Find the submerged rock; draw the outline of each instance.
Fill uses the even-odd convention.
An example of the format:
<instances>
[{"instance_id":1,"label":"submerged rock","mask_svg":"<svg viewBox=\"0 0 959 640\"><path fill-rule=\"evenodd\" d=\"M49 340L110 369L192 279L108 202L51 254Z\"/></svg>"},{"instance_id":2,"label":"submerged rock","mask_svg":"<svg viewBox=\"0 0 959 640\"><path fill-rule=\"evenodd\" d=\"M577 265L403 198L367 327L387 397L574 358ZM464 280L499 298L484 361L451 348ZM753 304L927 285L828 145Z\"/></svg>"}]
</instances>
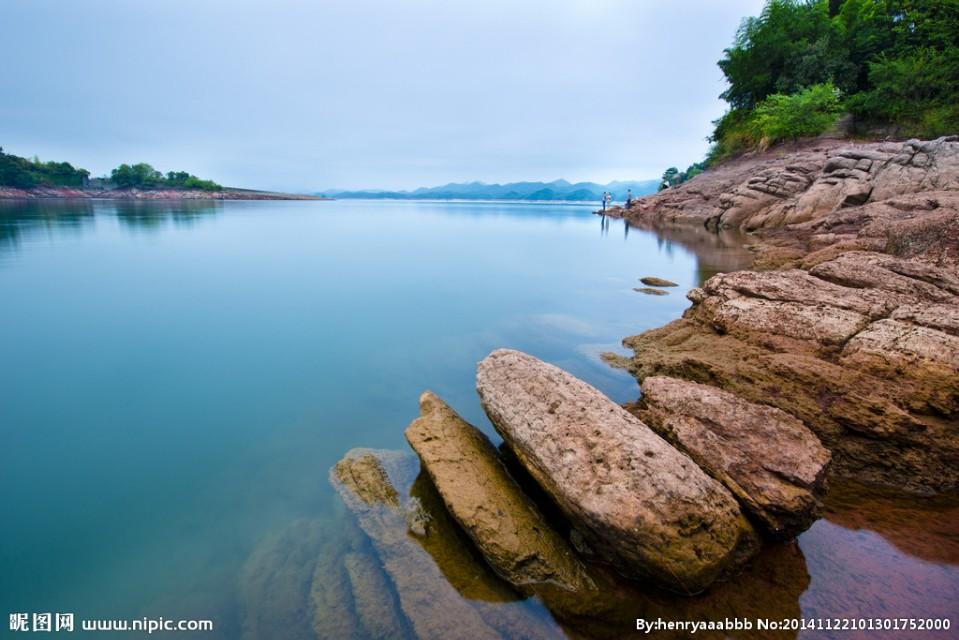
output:
<instances>
[{"instance_id":1,"label":"submerged rock","mask_svg":"<svg viewBox=\"0 0 959 640\"><path fill-rule=\"evenodd\" d=\"M353 543L352 539L358 532L348 521L338 522L336 527L330 526L324 534L326 540L317 553L308 595L310 606L312 628L317 638L342 638L359 640L365 633L364 626L357 614L354 604L354 583L344 566L344 558L351 550ZM385 597L393 597L387 593Z\"/></svg>"},{"instance_id":2,"label":"submerged rock","mask_svg":"<svg viewBox=\"0 0 959 640\"><path fill-rule=\"evenodd\" d=\"M355 613L362 628L362 637L401 640L411 637L406 620L399 611L392 588L379 563L379 558L372 553L350 552L343 557L343 564L350 581ZM343 635L333 635L317 634L321 637L343 638Z\"/></svg>"},{"instance_id":3,"label":"submerged rock","mask_svg":"<svg viewBox=\"0 0 959 640\"><path fill-rule=\"evenodd\" d=\"M640 282L648 286L653 287L675 287L679 286L677 283L664 279L656 277L644 277L640 278Z\"/></svg>"},{"instance_id":4,"label":"submerged rock","mask_svg":"<svg viewBox=\"0 0 959 640\"><path fill-rule=\"evenodd\" d=\"M595 586L582 565L565 542L544 520L538 509L520 489L504 467L495 448L481 432L466 422L432 392L426 392L420 396L420 416L406 429L406 438L417 453L451 515L470 536L494 570L516 587L549 583L569 591L592 590Z\"/></svg>"},{"instance_id":5,"label":"submerged rock","mask_svg":"<svg viewBox=\"0 0 959 640\"><path fill-rule=\"evenodd\" d=\"M266 537L256 548L247 560L241 572L239 592L243 615L242 637L246 639L272 638L298 640L307 640L315 637L312 623L310 591L317 559L334 548L342 548L345 542L326 521L305 519L295 521L286 528ZM349 585L343 580L338 582L344 605L335 614L336 631L340 637L351 637L357 627L349 602ZM338 581L340 576L330 575L331 581Z\"/></svg>"},{"instance_id":6,"label":"submerged rock","mask_svg":"<svg viewBox=\"0 0 959 640\"><path fill-rule=\"evenodd\" d=\"M491 420L534 479L549 493L591 547L625 573L654 577L669 588L685 593L700 592L722 575L734 570L758 548L755 533L743 516L734 498L724 487L641 422L588 384L553 366L514 350L496 350L478 365L477 386L484 407Z\"/></svg>"},{"instance_id":7,"label":"submerged rock","mask_svg":"<svg viewBox=\"0 0 959 640\"><path fill-rule=\"evenodd\" d=\"M397 591L402 609L410 621L417 636L423 638L498 638L499 634L483 620L479 613L460 597L432 562L426 562L421 550L407 535L407 517L385 466L390 466L396 475L415 477L415 458L396 452L353 449L331 469L331 481L372 542Z\"/></svg>"},{"instance_id":8,"label":"submerged rock","mask_svg":"<svg viewBox=\"0 0 959 640\"><path fill-rule=\"evenodd\" d=\"M416 457L402 452L353 449L331 469L331 481L367 535L395 589L402 611L408 619L414 635L419 638L525 638L537 640L555 637L555 625L507 605L467 600L458 589L466 585L472 590L472 597L487 593L499 603L516 596L496 584L495 576L475 575L490 571L480 564L453 567L459 579L453 580L425 549L426 543L409 531L410 513L416 513L416 520L433 546L458 559L469 558L455 542L443 544L434 533L438 516L426 509L419 499L409 497L408 492L417 473Z\"/></svg>"},{"instance_id":9,"label":"submerged rock","mask_svg":"<svg viewBox=\"0 0 959 640\"><path fill-rule=\"evenodd\" d=\"M811 431L797 419L776 408L747 402L731 393L709 386L667 377L653 376L645 379L642 384L643 396L639 417L686 453L705 470L725 485L737 498L746 510L760 520L770 533L780 538L790 538L808 528L818 515L824 490L824 475L831 456Z\"/></svg>"}]
</instances>

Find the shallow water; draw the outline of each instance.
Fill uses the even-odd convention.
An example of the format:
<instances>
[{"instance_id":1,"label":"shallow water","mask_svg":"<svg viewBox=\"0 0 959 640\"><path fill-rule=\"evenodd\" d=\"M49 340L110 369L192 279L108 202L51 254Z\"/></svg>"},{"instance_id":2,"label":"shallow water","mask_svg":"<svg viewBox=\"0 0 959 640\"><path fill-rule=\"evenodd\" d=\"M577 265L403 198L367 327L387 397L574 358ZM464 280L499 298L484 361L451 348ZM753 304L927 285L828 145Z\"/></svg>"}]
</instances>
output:
<instances>
[{"instance_id":1,"label":"shallow water","mask_svg":"<svg viewBox=\"0 0 959 640\"><path fill-rule=\"evenodd\" d=\"M0 434L3 444L0 468L0 612L75 612L78 618L213 618L217 630L197 637L294 637L311 634L307 602L316 558L330 556L329 531L347 536L354 548L364 543L328 482L328 469L353 446L405 449L402 431L416 413L419 392L432 388L467 418L491 434L473 389L474 364L495 347L519 348L571 371L621 402L636 398L636 381L600 361L598 353L619 348L620 339L677 318L688 304L682 293L716 271L742 266L742 239L683 233L670 239L593 216L587 206L559 204L380 202L287 202L167 203L0 201ZM953 506L849 490L797 544L774 550L741 582L724 586L700 607L633 586L636 612L734 614L734 610L812 615L954 615L959 596L956 512ZM645 296L632 290L645 275L664 277L682 285L667 296ZM489 605L550 617L540 604L502 599Z\"/></svg>"}]
</instances>

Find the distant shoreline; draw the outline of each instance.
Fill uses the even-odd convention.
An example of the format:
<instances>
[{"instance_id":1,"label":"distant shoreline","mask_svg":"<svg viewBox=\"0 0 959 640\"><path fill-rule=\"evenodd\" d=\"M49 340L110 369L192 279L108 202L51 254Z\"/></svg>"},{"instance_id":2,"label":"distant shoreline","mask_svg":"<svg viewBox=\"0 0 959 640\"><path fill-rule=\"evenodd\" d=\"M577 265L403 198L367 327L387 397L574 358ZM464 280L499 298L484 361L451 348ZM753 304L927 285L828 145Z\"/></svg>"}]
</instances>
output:
<instances>
[{"instance_id":1,"label":"distant shoreline","mask_svg":"<svg viewBox=\"0 0 959 640\"><path fill-rule=\"evenodd\" d=\"M593 201L581 200L540 200L518 199L499 199L459 198L370 198L338 197L333 199L344 202L381 202L400 203L404 202L415 203L444 203L467 204L517 204L550 205L562 204L569 205L593 206L601 204L600 200Z\"/></svg>"},{"instance_id":2,"label":"distant shoreline","mask_svg":"<svg viewBox=\"0 0 959 640\"><path fill-rule=\"evenodd\" d=\"M64 187L39 187L28 189L0 186L0 199L10 200L15 199L102 199L147 201L200 200L334 200L330 197L232 188L225 188L213 191L194 189L153 189L149 190L137 189L84 189Z\"/></svg>"}]
</instances>

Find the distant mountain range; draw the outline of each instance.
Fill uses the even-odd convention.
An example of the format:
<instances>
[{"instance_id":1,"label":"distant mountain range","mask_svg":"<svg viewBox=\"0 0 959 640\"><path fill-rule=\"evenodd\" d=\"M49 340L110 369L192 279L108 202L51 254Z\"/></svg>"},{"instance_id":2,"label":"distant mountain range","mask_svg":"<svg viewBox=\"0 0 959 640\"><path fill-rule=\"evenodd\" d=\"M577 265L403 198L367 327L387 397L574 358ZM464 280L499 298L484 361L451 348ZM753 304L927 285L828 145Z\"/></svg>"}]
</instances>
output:
<instances>
[{"instance_id":1,"label":"distant mountain range","mask_svg":"<svg viewBox=\"0 0 959 640\"><path fill-rule=\"evenodd\" d=\"M631 189L634 197L654 193L658 188L659 180L630 181L614 181L604 185L591 182L572 183L561 179L550 182L521 182L502 184L487 184L480 182L452 183L437 187L421 188L410 191L363 190L359 191L330 190L313 194L344 199L421 199L508 200L545 201L600 201L605 190L611 192L615 202L626 200L627 191Z\"/></svg>"}]
</instances>

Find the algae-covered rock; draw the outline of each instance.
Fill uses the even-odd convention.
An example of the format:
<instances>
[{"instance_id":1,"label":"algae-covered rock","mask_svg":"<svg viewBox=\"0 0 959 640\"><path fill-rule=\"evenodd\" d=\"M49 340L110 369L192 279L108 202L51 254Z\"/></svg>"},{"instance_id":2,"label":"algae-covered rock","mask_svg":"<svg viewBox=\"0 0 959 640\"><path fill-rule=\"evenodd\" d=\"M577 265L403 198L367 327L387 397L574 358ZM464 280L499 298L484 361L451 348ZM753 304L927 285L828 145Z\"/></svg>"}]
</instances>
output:
<instances>
[{"instance_id":1,"label":"algae-covered rock","mask_svg":"<svg viewBox=\"0 0 959 640\"><path fill-rule=\"evenodd\" d=\"M495 448L481 432L466 422L438 397L429 391L420 396L420 415L406 430L407 439L420 458L451 515L470 536L494 570L514 586L550 583L570 591L595 588L583 566L563 539L547 524L534 504L520 489L504 467Z\"/></svg>"},{"instance_id":2,"label":"algae-covered rock","mask_svg":"<svg viewBox=\"0 0 959 640\"><path fill-rule=\"evenodd\" d=\"M642 409L638 414L645 422L684 451L705 470L721 482L737 497L744 509L758 518L770 533L781 538L793 537L810 526L818 514L824 489L824 475L831 456L815 436L797 419L776 408L752 403L717 388L669 377L651 376L643 381Z\"/></svg>"},{"instance_id":3,"label":"algae-covered rock","mask_svg":"<svg viewBox=\"0 0 959 640\"><path fill-rule=\"evenodd\" d=\"M593 549L628 574L654 577L669 588L685 593L698 593L722 575L734 570L758 548L756 536L729 491L648 427L590 385L553 366L514 350L496 350L478 365L477 386L484 408L497 430L509 444L531 475L552 497Z\"/></svg>"}]
</instances>

